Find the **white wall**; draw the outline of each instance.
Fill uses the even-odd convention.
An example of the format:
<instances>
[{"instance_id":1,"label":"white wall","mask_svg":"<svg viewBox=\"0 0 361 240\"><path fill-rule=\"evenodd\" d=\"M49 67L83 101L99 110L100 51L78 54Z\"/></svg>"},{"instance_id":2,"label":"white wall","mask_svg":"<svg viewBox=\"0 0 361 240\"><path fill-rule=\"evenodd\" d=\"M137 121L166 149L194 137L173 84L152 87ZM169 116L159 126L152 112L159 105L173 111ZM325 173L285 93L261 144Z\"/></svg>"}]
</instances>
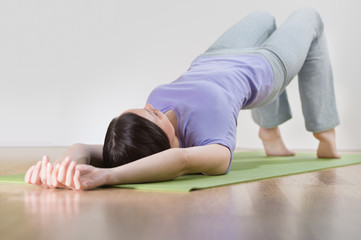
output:
<instances>
[{"instance_id":1,"label":"white wall","mask_svg":"<svg viewBox=\"0 0 361 240\"><path fill-rule=\"evenodd\" d=\"M361 38L359 25L361 21L359 0L299 0L295 1L279 0L217 0L185 0L179 1L169 0L97 1L83 0L57 1L53 0L33 1L0 0L0 146L60 146L69 145L75 142L102 143L107 126L111 118L128 108L142 107L150 91L159 84L170 82L183 73L196 56L206 50L211 43L227 28L247 14L257 9L268 10L274 14L280 24L292 10L304 6L311 6L318 9L324 19L334 70L337 99L342 125L337 128L337 138L339 147L344 150L361 149L361 131L359 126L361 97L361 83L359 77L361 49L359 45ZM296 81L290 85L288 92L294 115L293 119L282 126L283 136L291 149L315 149L316 142L304 127ZM249 111L243 111L239 118L238 147L261 148L261 144L257 137L257 126L252 122Z\"/></svg>"}]
</instances>

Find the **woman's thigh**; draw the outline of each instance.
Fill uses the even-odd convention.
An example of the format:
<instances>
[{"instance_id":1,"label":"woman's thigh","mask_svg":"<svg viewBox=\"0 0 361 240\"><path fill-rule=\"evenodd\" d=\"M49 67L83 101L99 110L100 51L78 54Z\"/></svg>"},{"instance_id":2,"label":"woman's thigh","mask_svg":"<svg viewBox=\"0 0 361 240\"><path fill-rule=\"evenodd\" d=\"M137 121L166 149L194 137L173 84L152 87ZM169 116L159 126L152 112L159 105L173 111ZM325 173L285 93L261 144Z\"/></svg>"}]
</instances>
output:
<instances>
[{"instance_id":1,"label":"woman's thigh","mask_svg":"<svg viewBox=\"0 0 361 240\"><path fill-rule=\"evenodd\" d=\"M292 78L296 76L302 67L308 55L313 42L323 33L323 25L318 13L311 8L303 8L295 11L261 46L261 47L276 54L284 66L285 72L285 85L288 85Z\"/></svg>"}]
</instances>

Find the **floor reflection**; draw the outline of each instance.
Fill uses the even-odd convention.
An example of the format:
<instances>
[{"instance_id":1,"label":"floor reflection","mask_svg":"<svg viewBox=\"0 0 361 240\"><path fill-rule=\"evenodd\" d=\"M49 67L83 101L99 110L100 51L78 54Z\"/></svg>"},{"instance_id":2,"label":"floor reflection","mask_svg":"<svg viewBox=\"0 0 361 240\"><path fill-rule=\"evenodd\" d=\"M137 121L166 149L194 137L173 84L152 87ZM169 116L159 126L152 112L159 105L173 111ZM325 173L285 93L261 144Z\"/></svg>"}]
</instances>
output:
<instances>
[{"instance_id":1,"label":"floor reflection","mask_svg":"<svg viewBox=\"0 0 361 240\"><path fill-rule=\"evenodd\" d=\"M24 192L24 201L26 214L33 218L37 219L40 223L45 225L52 222L55 218L58 221L65 221L74 218L79 212L80 192L64 190L60 190L38 189L36 190L32 189Z\"/></svg>"}]
</instances>

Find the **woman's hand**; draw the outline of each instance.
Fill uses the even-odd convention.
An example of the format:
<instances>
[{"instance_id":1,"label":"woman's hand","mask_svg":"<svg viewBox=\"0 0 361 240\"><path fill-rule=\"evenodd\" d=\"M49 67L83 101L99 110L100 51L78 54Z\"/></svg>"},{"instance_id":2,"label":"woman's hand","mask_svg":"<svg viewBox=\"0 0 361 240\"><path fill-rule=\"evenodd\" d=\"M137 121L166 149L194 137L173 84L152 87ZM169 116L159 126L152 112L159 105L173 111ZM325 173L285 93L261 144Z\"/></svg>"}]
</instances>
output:
<instances>
[{"instance_id":1,"label":"woman's hand","mask_svg":"<svg viewBox=\"0 0 361 240\"><path fill-rule=\"evenodd\" d=\"M93 189L100 186L107 185L109 182L110 169L99 168L89 165L79 164L75 167L76 169L74 177L75 186L76 190L86 190Z\"/></svg>"},{"instance_id":2,"label":"woman's hand","mask_svg":"<svg viewBox=\"0 0 361 240\"><path fill-rule=\"evenodd\" d=\"M77 164L68 157L60 163L56 164L54 168L53 164L49 160L47 156L44 156L42 160L35 165L29 168L25 176L25 182L39 186L47 188L64 188L76 190L85 190L95 188L106 184L107 180L108 173L108 169L102 169L94 167L89 165Z\"/></svg>"},{"instance_id":3,"label":"woman's hand","mask_svg":"<svg viewBox=\"0 0 361 240\"><path fill-rule=\"evenodd\" d=\"M53 164L49 160L48 156L44 156L41 161L39 161L34 165L30 167L26 173L24 181L28 183L47 188L72 188L71 184L66 185L66 178L64 178L64 174L69 171L69 175L73 171L75 167L75 163L70 161L70 158L68 157L60 164L56 164L54 168Z\"/></svg>"}]
</instances>

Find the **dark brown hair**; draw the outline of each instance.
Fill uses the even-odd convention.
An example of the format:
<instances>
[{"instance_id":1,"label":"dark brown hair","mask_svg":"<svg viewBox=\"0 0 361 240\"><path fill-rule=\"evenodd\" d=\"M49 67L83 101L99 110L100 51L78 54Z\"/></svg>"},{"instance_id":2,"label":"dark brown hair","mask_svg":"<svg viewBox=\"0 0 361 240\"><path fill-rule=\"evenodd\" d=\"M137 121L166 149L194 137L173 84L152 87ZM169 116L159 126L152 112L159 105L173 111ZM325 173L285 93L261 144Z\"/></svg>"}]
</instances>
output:
<instances>
[{"instance_id":1,"label":"dark brown hair","mask_svg":"<svg viewBox=\"0 0 361 240\"><path fill-rule=\"evenodd\" d=\"M162 129L154 123L133 113L125 113L116 118L113 119L109 125L106 135L103 148L103 165L108 168L115 167L125 164L170 148L170 143L168 137Z\"/></svg>"}]
</instances>

